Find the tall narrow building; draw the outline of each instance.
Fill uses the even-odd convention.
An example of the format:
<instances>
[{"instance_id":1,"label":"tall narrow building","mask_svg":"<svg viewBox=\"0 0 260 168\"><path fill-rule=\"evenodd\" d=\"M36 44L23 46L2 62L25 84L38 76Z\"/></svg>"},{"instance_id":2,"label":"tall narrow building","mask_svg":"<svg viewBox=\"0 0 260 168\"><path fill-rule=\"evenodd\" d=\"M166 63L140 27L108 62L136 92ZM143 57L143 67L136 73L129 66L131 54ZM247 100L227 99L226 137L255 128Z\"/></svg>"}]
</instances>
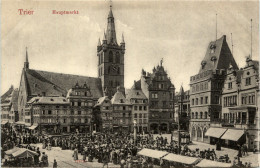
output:
<instances>
[{"instance_id":1,"label":"tall narrow building","mask_svg":"<svg viewBox=\"0 0 260 168\"><path fill-rule=\"evenodd\" d=\"M97 48L98 64L98 77L101 79L103 92L106 90L107 95L110 99L117 91L117 87L120 86L122 92L124 92L124 63L125 45L124 38L122 34L122 40L120 44L121 45L118 45L116 35L115 24L112 10L112 6L110 6L110 10L109 12L107 25L107 29L104 33L104 36L101 44L100 40L99 40Z\"/></svg>"},{"instance_id":2,"label":"tall narrow building","mask_svg":"<svg viewBox=\"0 0 260 168\"><path fill-rule=\"evenodd\" d=\"M190 128L190 132L192 140L205 142L209 142L209 138L206 133L211 125L211 123L219 121L221 117L221 112L222 108L221 103L221 96L225 78L226 70L231 66L235 69L239 69L235 61L226 41L226 37L224 34L221 38L211 42L210 43L207 49L206 54L201 63L199 72L195 75L190 77L190 105L191 111ZM220 136L224 133L220 128L216 134Z\"/></svg>"}]
</instances>

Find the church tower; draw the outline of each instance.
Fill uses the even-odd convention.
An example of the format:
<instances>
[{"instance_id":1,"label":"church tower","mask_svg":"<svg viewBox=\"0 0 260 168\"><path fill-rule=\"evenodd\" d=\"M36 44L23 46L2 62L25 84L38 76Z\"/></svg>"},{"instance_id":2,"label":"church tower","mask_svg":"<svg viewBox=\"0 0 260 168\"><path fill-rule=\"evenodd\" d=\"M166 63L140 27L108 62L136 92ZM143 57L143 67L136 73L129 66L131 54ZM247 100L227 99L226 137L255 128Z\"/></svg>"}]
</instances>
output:
<instances>
[{"instance_id":1,"label":"church tower","mask_svg":"<svg viewBox=\"0 0 260 168\"><path fill-rule=\"evenodd\" d=\"M97 49L98 63L98 77L101 78L103 92L106 91L106 95L110 98L116 93L118 85L122 90L124 93L124 62L125 46L124 37L122 34L122 40L119 46L117 42L116 33L114 19L112 10L112 6L110 4L110 9L109 14L107 20L108 20L107 25L107 29L104 33L104 36L102 42L102 44L99 38Z\"/></svg>"}]
</instances>

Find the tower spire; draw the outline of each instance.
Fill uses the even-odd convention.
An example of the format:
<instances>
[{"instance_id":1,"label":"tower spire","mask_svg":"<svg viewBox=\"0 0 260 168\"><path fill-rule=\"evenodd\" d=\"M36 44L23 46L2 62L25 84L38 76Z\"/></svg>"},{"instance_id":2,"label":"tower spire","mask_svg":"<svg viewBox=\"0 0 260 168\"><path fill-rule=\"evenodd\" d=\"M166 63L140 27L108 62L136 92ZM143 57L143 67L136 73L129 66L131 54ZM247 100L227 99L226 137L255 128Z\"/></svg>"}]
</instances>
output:
<instances>
[{"instance_id":1,"label":"tower spire","mask_svg":"<svg viewBox=\"0 0 260 168\"><path fill-rule=\"evenodd\" d=\"M26 48L26 54L25 58L24 67L25 71L27 69L29 69L29 65L28 56L27 46Z\"/></svg>"},{"instance_id":2,"label":"tower spire","mask_svg":"<svg viewBox=\"0 0 260 168\"><path fill-rule=\"evenodd\" d=\"M107 32L106 31L107 39L108 44L117 45L117 41L116 36L115 26L113 14L112 9L112 1L110 1L110 9L108 17Z\"/></svg>"},{"instance_id":3,"label":"tower spire","mask_svg":"<svg viewBox=\"0 0 260 168\"><path fill-rule=\"evenodd\" d=\"M231 34L231 41L232 51L231 52L233 56L233 44L232 33Z\"/></svg>"},{"instance_id":4,"label":"tower spire","mask_svg":"<svg viewBox=\"0 0 260 168\"><path fill-rule=\"evenodd\" d=\"M125 43L124 38L124 34L122 32L122 39L121 43Z\"/></svg>"},{"instance_id":5,"label":"tower spire","mask_svg":"<svg viewBox=\"0 0 260 168\"><path fill-rule=\"evenodd\" d=\"M251 21L251 51L250 56L251 54L250 58L252 59L252 18Z\"/></svg>"},{"instance_id":6,"label":"tower spire","mask_svg":"<svg viewBox=\"0 0 260 168\"><path fill-rule=\"evenodd\" d=\"M217 40L217 12L216 14L216 42Z\"/></svg>"},{"instance_id":7,"label":"tower spire","mask_svg":"<svg viewBox=\"0 0 260 168\"><path fill-rule=\"evenodd\" d=\"M101 42L99 37L98 42L98 46L101 46Z\"/></svg>"}]
</instances>

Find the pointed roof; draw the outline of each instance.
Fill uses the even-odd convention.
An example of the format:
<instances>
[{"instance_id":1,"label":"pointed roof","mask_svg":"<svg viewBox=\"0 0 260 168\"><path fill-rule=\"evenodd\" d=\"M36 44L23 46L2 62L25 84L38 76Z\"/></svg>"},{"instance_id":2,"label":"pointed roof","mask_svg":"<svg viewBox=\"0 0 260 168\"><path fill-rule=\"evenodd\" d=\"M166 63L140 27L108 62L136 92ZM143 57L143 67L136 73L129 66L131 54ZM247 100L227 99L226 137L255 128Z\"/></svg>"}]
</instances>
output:
<instances>
[{"instance_id":1,"label":"pointed roof","mask_svg":"<svg viewBox=\"0 0 260 168\"><path fill-rule=\"evenodd\" d=\"M113 45L117 45L116 33L114 19L112 11L112 6L111 4L109 13L108 18L108 22L107 27L106 36L108 43L109 44Z\"/></svg>"},{"instance_id":2,"label":"pointed roof","mask_svg":"<svg viewBox=\"0 0 260 168\"><path fill-rule=\"evenodd\" d=\"M146 97L141 89L126 89L126 99L130 100L133 99L147 99L147 97Z\"/></svg>"},{"instance_id":3,"label":"pointed roof","mask_svg":"<svg viewBox=\"0 0 260 168\"><path fill-rule=\"evenodd\" d=\"M101 42L99 37L98 42L98 46L101 46Z\"/></svg>"},{"instance_id":4,"label":"pointed roof","mask_svg":"<svg viewBox=\"0 0 260 168\"><path fill-rule=\"evenodd\" d=\"M104 102L106 99L109 103L110 102L110 98L109 100L108 96L102 96L104 97L100 97L98 100L96 105L94 106L101 106Z\"/></svg>"},{"instance_id":5,"label":"pointed roof","mask_svg":"<svg viewBox=\"0 0 260 168\"><path fill-rule=\"evenodd\" d=\"M230 65L235 69L238 69L238 67L230 50L226 41L226 37L225 35L215 41L210 42L207 49L206 54L204 58L201 63L201 67L199 73L209 70L224 69L228 69Z\"/></svg>"},{"instance_id":6,"label":"pointed roof","mask_svg":"<svg viewBox=\"0 0 260 168\"><path fill-rule=\"evenodd\" d=\"M124 38L124 34L122 32L122 39L121 43L125 43Z\"/></svg>"},{"instance_id":7,"label":"pointed roof","mask_svg":"<svg viewBox=\"0 0 260 168\"><path fill-rule=\"evenodd\" d=\"M36 96L40 94L41 95L44 91L46 96L65 96L69 90L70 89L78 82L81 85L85 83L85 81L90 90L93 97L94 98L99 98L103 96L101 84L101 79L92 77L81 76L68 74L57 73L51 72L28 69L28 70L24 72L26 85L27 85L27 92L29 96Z\"/></svg>"},{"instance_id":8,"label":"pointed roof","mask_svg":"<svg viewBox=\"0 0 260 168\"><path fill-rule=\"evenodd\" d=\"M126 105L130 104L130 101L127 99L126 98L122 92L118 89L117 92L116 92L111 100L112 104L126 104Z\"/></svg>"},{"instance_id":9,"label":"pointed roof","mask_svg":"<svg viewBox=\"0 0 260 168\"><path fill-rule=\"evenodd\" d=\"M183 94L184 92L183 86L181 84L180 90L180 94Z\"/></svg>"},{"instance_id":10,"label":"pointed roof","mask_svg":"<svg viewBox=\"0 0 260 168\"><path fill-rule=\"evenodd\" d=\"M26 49L26 57L25 62L29 63L27 62L29 62L28 59L28 55L27 46Z\"/></svg>"}]
</instances>

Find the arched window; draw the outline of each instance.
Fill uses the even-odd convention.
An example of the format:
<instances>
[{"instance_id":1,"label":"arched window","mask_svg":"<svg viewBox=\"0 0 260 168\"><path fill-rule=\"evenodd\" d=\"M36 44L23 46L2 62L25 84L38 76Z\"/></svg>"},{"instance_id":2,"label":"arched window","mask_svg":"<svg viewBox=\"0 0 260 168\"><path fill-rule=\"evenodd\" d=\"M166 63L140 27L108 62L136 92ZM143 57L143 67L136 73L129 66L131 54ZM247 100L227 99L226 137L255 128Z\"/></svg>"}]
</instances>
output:
<instances>
[{"instance_id":1,"label":"arched window","mask_svg":"<svg viewBox=\"0 0 260 168\"><path fill-rule=\"evenodd\" d=\"M196 112L195 115L195 119L198 119L198 112Z\"/></svg>"},{"instance_id":2,"label":"arched window","mask_svg":"<svg viewBox=\"0 0 260 168\"><path fill-rule=\"evenodd\" d=\"M198 127L197 130L197 136L198 138L202 137L202 132L200 127Z\"/></svg>"},{"instance_id":3,"label":"arched window","mask_svg":"<svg viewBox=\"0 0 260 168\"><path fill-rule=\"evenodd\" d=\"M116 63L120 63L120 56L119 52L116 52Z\"/></svg>"},{"instance_id":4,"label":"arched window","mask_svg":"<svg viewBox=\"0 0 260 168\"><path fill-rule=\"evenodd\" d=\"M109 62L113 62L113 52L111 50L109 53Z\"/></svg>"},{"instance_id":5,"label":"arched window","mask_svg":"<svg viewBox=\"0 0 260 168\"><path fill-rule=\"evenodd\" d=\"M205 117L204 115L205 119L207 119L208 115L207 111L206 113L205 111Z\"/></svg>"},{"instance_id":6,"label":"arched window","mask_svg":"<svg viewBox=\"0 0 260 168\"><path fill-rule=\"evenodd\" d=\"M200 119L204 118L203 117L203 112L200 112Z\"/></svg>"},{"instance_id":7,"label":"arched window","mask_svg":"<svg viewBox=\"0 0 260 168\"><path fill-rule=\"evenodd\" d=\"M194 119L194 112L192 112L192 119Z\"/></svg>"}]
</instances>

